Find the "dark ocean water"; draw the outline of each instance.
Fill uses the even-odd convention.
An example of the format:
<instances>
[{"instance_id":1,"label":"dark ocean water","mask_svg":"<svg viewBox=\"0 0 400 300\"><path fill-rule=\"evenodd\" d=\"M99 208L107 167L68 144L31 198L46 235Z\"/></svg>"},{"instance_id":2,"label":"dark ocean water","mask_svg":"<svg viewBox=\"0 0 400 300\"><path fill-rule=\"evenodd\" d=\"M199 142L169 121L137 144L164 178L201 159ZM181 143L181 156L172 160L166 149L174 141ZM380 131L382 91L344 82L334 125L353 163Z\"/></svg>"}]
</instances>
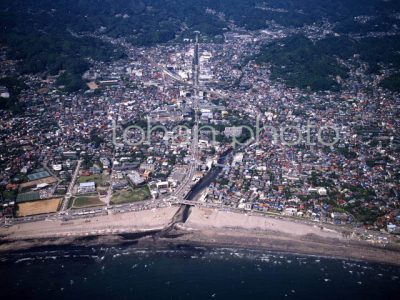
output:
<instances>
[{"instance_id":1,"label":"dark ocean water","mask_svg":"<svg viewBox=\"0 0 400 300\"><path fill-rule=\"evenodd\" d=\"M99 248L95 249L42 250L35 252L12 254L0 257L0 287L2 299L165 299L336 299L400 299L400 268L397 267L360 262L255 251L228 249L183 248L167 250L146 250L131 248Z\"/></svg>"}]
</instances>

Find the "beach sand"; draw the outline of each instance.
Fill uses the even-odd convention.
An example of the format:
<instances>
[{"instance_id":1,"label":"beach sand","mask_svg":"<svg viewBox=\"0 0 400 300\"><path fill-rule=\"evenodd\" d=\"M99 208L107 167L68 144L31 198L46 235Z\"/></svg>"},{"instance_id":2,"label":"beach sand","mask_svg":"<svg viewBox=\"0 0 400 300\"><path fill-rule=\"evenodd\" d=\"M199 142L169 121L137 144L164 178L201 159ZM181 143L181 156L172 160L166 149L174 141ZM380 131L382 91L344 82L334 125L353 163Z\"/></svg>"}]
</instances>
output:
<instances>
[{"instance_id":1,"label":"beach sand","mask_svg":"<svg viewBox=\"0 0 400 300\"><path fill-rule=\"evenodd\" d=\"M368 261L400 265L400 245L390 244L383 245L359 240L350 236L347 229L340 227L335 229L312 225L289 221L267 216L254 216L238 213L198 208L193 208L190 217L184 225L179 226L180 230L188 233L177 238L174 242L189 243L193 245L206 245L224 247L234 247L304 254Z\"/></svg>"},{"instance_id":2,"label":"beach sand","mask_svg":"<svg viewBox=\"0 0 400 300\"><path fill-rule=\"evenodd\" d=\"M350 229L344 227L309 224L282 219L278 217L253 215L203 208L192 208L190 215L186 222L176 224L172 230L163 230L169 227L179 207L172 207L91 218L89 223L83 219L70 221L65 225L61 225L61 221L49 221L33 222L0 229L0 251L4 252L27 249L43 246L62 245L77 245L87 247L97 245L113 245L133 243L141 247L172 247L180 245L244 248L322 256L367 261L400 265L400 245L394 243L384 244L377 244L359 240L349 234ZM136 236L126 237L126 233L146 233L142 236Z\"/></svg>"},{"instance_id":3,"label":"beach sand","mask_svg":"<svg viewBox=\"0 0 400 300\"><path fill-rule=\"evenodd\" d=\"M271 233L275 232L281 234L287 234L295 236L303 236L312 234L321 237L343 239L343 234L337 231L325 228L321 229L321 226L304 224L299 222L285 220L273 217L237 213L226 211L221 211L213 209L205 209L193 208L190 216L185 225L188 227L193 227L201 229L219 228L248 230L259 231L263 232L267 231Z\"/></svg>"},{"instance_id":4,"label":"beach sand","mask_svg":"<svg viewBox=\"0 0 400 300\"><path fill-rule=\"evenodd\" d=\"M63 222L59 220L31 222L12 226L8 228L0 228L0 234L4 239L11 240L50 238L78 236L83 236L138 232L160 230L166 227L177 211L178 207L168 207L154 210L147 210L115 214L112 214L84 219L79 219L71 220L67 222Z\"/></svg>"}]
</instances>

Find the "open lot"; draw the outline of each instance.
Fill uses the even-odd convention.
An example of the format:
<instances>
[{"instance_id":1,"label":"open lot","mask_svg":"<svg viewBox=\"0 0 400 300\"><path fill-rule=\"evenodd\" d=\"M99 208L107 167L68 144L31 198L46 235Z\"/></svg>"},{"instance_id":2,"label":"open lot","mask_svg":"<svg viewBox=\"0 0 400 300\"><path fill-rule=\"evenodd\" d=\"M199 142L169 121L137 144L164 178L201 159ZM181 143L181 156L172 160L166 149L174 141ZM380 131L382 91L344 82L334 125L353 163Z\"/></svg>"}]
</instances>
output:
<instances>
[{"instance_id":1,"label":"open lot","mask_svg":"<svg viewBox=\"0 0 400 300\"><path fill-rule=\"evenodd\" d=\"M29 216L48 213L56 212L58 209L60 202L61 202L61 198L53 198L51 199L28 202L19 203L18 206L18 210L17 215L20 217Z\"/></svg>"},{"instance_id":2,"label":"open lot","mask_svg":"<svg viewBox=\"0 0 400 300\"><path fill-rule=\"evenodd\" d=\"M147 199L151 196L150 191L148 185L141 187L133 189L128 189L119 191L115 191L113 194L111 201L112 204L119 204L133 202L142 201Z\"/></svg>"},{"instance_id":3,"label":"open lot","mask_svg":"<svg viewBox=\"0 0 400 300\"><path fill-rule=\"evenodd\" d=\"M92 207L101 206L105 205L105 203L100 201L98 194L97 193L95 194L81 195L77 197L73 200L72 208L81 208Z\"/></svg>"},{"instance_id":4,"label":"open lot","mask_svg":"<svg viewBox=\"0 0 400 300\"><path fill-rule=\"evenodd\" d=\"M97 187L107 185L107 181L109 177L104 175L98 174L92 174L94 175L86 176L81 176L77 179L77 183L83 183L90 182L94 181Z\"/></svg>"}]
</instances>

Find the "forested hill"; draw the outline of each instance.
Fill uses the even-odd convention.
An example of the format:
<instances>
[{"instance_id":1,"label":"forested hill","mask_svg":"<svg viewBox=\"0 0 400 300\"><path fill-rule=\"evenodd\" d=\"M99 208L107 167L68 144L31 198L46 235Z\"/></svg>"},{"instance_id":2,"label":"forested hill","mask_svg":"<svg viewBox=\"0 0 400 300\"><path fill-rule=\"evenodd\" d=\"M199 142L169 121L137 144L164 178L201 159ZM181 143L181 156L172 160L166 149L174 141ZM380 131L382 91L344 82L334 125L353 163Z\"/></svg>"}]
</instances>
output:
<instances>
[{"instance_id":1,"label":"forested hill","mask_svg":"<svg viewBox=\"0 0 400 300\"><path fill-rule=\"evenodd\" d=\"M236 25L250 29L258 29L267 27L267 21L274 21L285 26L301 26L325 19L335 22L340 22L340 30L365 30L366 26L362 26L354 21L354 17L364 15L376 15L380 17L373 22L374 26L384 28L385 24L393 22L397 17L392 14L399 11L400 5L398 1L390 0L274 0L267 1L253 0L76 0L3 0L0 4L2 30L29 25L32 29L52 30L70 28L76 31L94 31L104 27L104 33L114 37L123 36L132 37L137 44L145 45L167 41L174 38L178 34L185 30L199 30L203 33L213 35L222 33L227 26L227 21L232 20ZM212 12L224 13L224 18Z\"/></svg>"},{"instance_id":2,"label":"forested hill","mask_svg":"<svg viewBox=\"0 0 400 300\"><path fill-rule=\"evenodd\" d=\"M88 68L85 58L90 57L97 60L109 60L121 58L124 54L99 40L87 38L78 38L70 33L91 32L101 33L111 37L124 37L133 44L140 46L149 46L170 41L198 30L211 37L221 35L230 28L232 24L251 30L266 28L271 21L286 27L299 27L326 19L335 23L336 30L344 33L355 31L363 32L371 30L385 29L400 25L399 11L400 3L394 0L279 0L260 1L255 0L1 0L0 5L0 44L9 45L11 58L22 59L20 70L25 73L48 72L55 75L60 69L67 69L67 76L71 90L79 89L82 83L76 75ZM377 17L365 23L355 23L354 17L361 15L373 15Z\"/></svg>"}]
</instances>

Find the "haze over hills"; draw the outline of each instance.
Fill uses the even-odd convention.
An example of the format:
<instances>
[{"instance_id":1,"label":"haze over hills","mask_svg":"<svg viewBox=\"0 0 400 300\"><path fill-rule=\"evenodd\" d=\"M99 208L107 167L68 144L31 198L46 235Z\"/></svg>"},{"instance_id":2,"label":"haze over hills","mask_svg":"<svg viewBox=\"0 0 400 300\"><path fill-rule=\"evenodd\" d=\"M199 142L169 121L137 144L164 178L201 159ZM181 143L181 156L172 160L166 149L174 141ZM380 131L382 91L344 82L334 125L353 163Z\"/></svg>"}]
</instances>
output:
<instances>
[{"instance_id":1,"label":"haze over hills","mask_svg":"<svg viewBox=\"0 0 400 300\"><path fill-rule=\"evenodd\" d=\"M180 40L197 30L210 39L223 40L223 34L236 27L251 30L267 29L274 24L291 28L303 28L309 25L330 22L332 31L341 37L334 36L314 46L304 39L288 40L288 44L279 50L279 57L273 54L273 49L265 51L258 61L274 62L273 77L284 79L288 84L301 87L310 86L310 82L297 82L298 76L311 77L311 88L316 90L336 88L335 82L326 77L339 75L344 76L346 71L334 62L334 55L343 58L360 53L364 61L370 63L371 72L379 72L379 63L383 63L395 68L399 66L399 40L397 36L388 38L377 34L380 32L392 32L398 30L400 23L400 4L396 1L370 0L366 1L350 0L311 1L289 0L280 1L202 0L198 1L176 0L129 0L108 0L104 1L92 0L71 1L67 0L19 0L13 1L7 0L0 3L0 43L10 46L10 57L21 60L20 69L22 73L46 72L53 75L66 68L66 73L59 79L59 83L67 85L69 92L85 87L80 77L89 66L86 58L105 61L122 58L125 54L111 45L90 37L80 37L79 34L86 32L102 34L114 38L123 38L134 45L141 46L148 46ZM287 63L284 57L295 57L288 67L292 74L279 71L283 64ZM388 88L396 89L396 76L385 83ZM312 72L305 69L310 58L315 58ZM357 39L359 34L376 34L369 38L361 40ZM310 56L301 62L302 58L296 59L303 54Z\"/></svg>"}]
</instances>

